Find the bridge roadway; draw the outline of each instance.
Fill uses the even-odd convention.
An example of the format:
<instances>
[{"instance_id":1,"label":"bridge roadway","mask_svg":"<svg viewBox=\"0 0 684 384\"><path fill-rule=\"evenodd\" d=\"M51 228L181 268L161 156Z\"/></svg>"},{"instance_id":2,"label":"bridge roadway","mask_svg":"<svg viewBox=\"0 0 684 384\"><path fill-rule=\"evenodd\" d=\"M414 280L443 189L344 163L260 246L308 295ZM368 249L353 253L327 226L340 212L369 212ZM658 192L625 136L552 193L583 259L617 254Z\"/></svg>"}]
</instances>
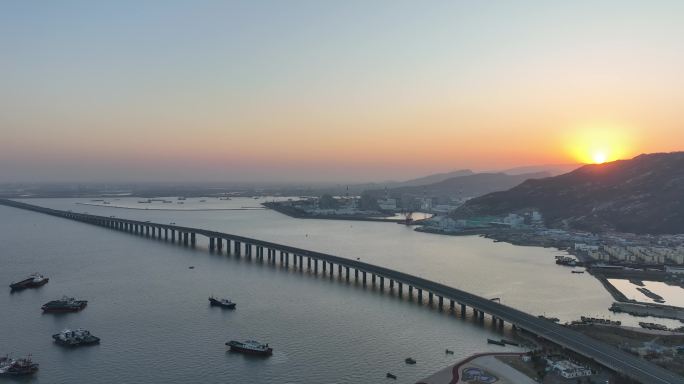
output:
<instances>
[{"instance_id":1,"label":"bridge roadway","mask_svg":"<svg viewBox=\"0 0 684 384\"><path fill-rule=\"evenodd\" d=\"M428 292L430 298L429 303L433 304L433 295L438 297L440 310L444 299L450 300L450 306L453 310L455 301L461 306L461 316L465 315L466 306L472 308L474 315L482 321L485 313L490 315L494 324L502 326L504 321L599 363L605 367L646 384L684 384L684 378L649 362L550 321L539 318L516 309L461 290L405 273L355 260L256 239L203 229L156 223L56 210L0 198L0 204L134 233L159 238L168 239L171 232L171 241L175 241L178 233L178 242L187 245L196 245L196 235L203 235L209 239L210 249L221 251L224 240L230 254L230 245L233 241L235 254L240 256L244 247L246 257L251 258L253 247L257 250L257 259L263 262L263 249L268 250L268 263L276 264L276 253L280 251L280 266L290 267L289 254L293 255L294 267L302 269L306 257L309 270L313 260L315 273L318 273L318 262L322 262L323 274L326 274L326 265L330 266L329 274L333 275L333 266L338 265L338 277L343 278L342 268L345 268L346 280L350 279L350 269L354 270L354 275L357 283L361 272L364 286L366 285L366 274L371 274L374 286L378 276L381 291L385 288L384 279L388 279L390 291L397 282L399 295L403 295L403 285L409 286L409 297L415 288L418 292L418 300L422 303L422 291Z\"/></svg>"}]
</instances>

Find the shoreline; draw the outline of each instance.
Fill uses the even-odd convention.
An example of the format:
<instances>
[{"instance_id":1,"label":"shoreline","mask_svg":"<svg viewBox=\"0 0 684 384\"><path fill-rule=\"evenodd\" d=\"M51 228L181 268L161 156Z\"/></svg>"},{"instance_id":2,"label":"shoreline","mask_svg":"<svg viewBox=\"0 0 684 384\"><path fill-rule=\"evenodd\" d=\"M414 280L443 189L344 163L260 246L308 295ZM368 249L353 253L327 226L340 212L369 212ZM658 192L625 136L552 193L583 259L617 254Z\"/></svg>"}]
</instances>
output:
<instances>
[{"instance_id":1,"label":"shoreline","mask_svg":"<svg viewBox=\"0 0 684 384\"><path fill-rule=\"evenodd\" d=\"M294 209L290 209L280 204L267 202L261 204L263 206L290 217L300 219L312 219L335 220L360 221L385 222L392 223L402 223L406 221L403 219L396 219L388 218L391 216L368 216L358 215L360 216L352 215L310 215Z\"/></svg>"},{"instance_id":2,"label":"shoreline","mask_svg":"<svg viewBox=\"0 0 684 384\"><path fill-rule=\"evenodd\" d=\"M465 365L475 363L478 359L482 360L482 358L503 356L504 357L516 356L518 357L526 354L526 352L485 352L474 354L460 360L438 371L427 377L416 382L416 384L456 384L461 382L460 371ZM496 374L502 375L493 367L487 366L486 368L493 371ZM504 382L508 381L504 376ZM477 364L480 365L488 365L486 364ZM513 380L511 383L515 383Z\"/></svg>"},{"instance_id":3,"label":"shoreline","mask_svg":"<svg viewBox=\"0 0 684 384\"><path fill-rule=\"evenodd\" d=\"M266 210L262 207L247 208L249 207L237 208L207 208L191 209L159 208L146 208L130 207L115 205L106 205L87 203L77 202L74 204L79 205L97 207L109 208L124 209L132 210L151 211L172 211L181 212L186 211L190 212L205 211L238 211L261 210Z\"/></svg>"}]
</instances>

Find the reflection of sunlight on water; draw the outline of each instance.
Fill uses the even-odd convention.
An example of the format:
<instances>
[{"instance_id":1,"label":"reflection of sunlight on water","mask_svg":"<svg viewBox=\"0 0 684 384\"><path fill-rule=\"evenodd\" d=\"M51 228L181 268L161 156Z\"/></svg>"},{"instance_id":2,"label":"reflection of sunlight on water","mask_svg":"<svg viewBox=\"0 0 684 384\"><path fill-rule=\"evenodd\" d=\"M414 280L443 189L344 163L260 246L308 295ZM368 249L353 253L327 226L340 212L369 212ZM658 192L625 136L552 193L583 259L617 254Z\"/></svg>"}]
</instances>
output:
<instances>
[{"instance_id":1,"label":"reflection of sunlight on water","mask_svg":"<svg viewBox=\"0 0 684 384\"><path fill-rule=\"evenodd\" d=\"M666 283L654 281L643 281L644 287L656 294L662 296L665 301L664 304L682 307L684 307L684 289L678 286L671 286L666 284ZM611 284L613 285L628 298L647 303L653 303L653 300L636 289L640 287L625 279L608 279Z\"/></svg>"}]
</instances>

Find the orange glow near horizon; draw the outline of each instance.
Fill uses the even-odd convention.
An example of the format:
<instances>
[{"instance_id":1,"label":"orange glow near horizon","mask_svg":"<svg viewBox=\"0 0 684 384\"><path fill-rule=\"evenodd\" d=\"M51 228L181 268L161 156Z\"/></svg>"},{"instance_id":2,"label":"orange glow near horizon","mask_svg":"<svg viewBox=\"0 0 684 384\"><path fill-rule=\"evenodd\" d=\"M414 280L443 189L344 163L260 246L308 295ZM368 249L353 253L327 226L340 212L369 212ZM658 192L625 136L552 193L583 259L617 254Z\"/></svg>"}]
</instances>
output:
<instances>
[{"instance_id":1,"label":"orange glow near horizon","mask_svg":"<svg viewBox=\"0 0 684 384\"><path fill-rule=\"evenodd\" d=\"M568 151L571 156L579 162L599 164L631 157L635 149L633 143L633 136L632 131L628 128L613 124L600 123L598 124L592 124L583 126L573 131L572 137L567 140L568 144Z\"/></svg>"}]
</instances>

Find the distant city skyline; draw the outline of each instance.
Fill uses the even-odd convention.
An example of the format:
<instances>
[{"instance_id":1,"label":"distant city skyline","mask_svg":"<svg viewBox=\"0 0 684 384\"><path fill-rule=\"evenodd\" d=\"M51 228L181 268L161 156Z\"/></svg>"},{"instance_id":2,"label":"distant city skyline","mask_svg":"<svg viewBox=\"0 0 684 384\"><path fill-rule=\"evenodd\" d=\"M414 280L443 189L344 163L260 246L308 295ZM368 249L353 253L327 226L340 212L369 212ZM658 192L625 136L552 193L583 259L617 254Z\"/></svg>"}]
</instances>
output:
<instances>
[{"instance_id":1,"label":"distant city skyline","mask_svg":"<svg viewBox=\"0 0 684 384\"><path fill-rule=\"evenodd\" d=\"M399 180L458 169L490 170L532 165L608 161L647 153L682 150L684 111L684 52L682 48L684 1L475 2L253 1L64 2L12 1L0 3L0 42L3 83L0 89L0 182L257 181L338 182Z\"/></svg>"}]
</instances>

